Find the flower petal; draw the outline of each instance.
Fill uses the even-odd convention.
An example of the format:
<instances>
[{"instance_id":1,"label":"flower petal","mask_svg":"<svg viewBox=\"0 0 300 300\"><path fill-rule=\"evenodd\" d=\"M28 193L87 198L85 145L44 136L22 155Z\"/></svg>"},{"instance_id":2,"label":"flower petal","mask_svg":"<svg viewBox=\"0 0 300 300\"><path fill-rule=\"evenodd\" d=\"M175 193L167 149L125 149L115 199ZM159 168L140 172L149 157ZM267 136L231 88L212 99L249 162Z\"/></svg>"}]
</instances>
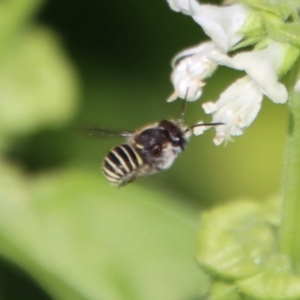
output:
<instances>
[{"instance_id":1,"label":"flower petal","mask_svg":"<svg viewBox=\"0 0 300 300\"><path fill-rule=\"evenodd\" d=\"M237 136L243 134L244 129L250 125L257 115L261 107L262 95L260 87L247 76L245 76L235 82L224 91L216 103L209 102L202 105L202 106L206 113L211 113L213 116L213 123L225 123L215 128L217 133L214 142L216 145L220 145L225 140L229 140L231 136Z\"/></svg>"},{"instance_id":2,"label":"flower petal","mask_svg":"<svg viewBox=\"0 0 300 300\"><path fill-rule=\"evenodd\" d=\"M202 27L205 32L214 42L219 48L225 52L229 51L231 47L241 40L244 37L239 32L243 25L249 13L245 6L238 4L227 6L200 5L196 0L189 0L193 19Z\"/></svg>"},{"instance_id":3,"label":"flower petal","mask_svg":"<svg viewBox=\"0 0 300 300\"><path fill-rule=\"evenodd\" d=\"M219 64L225 65L232 68L245 71L260 88L262 93L271 99L275 103L285 103L288 98L288 94L284 85L278 82L277 75L277 70L280 66L282 53L281 48L279 43L273 43L263 50L240 53L231 58L223 54L217 53L211 53L208 58Z\"/></svg>"},{"instance_id":4,"label":"flower petal","mask_svg":"<svg viewBox=\"0 0 300 300\"><path fill-rule=\"evenodd\" d=\"M198 99L202 94L202 88L205 84L204 80L209 77L217 69L217 64L206 58L209 53L219 53L220 51L213 42L206 42L194 47L190 48L183 51L174 57L172 62L173 70L171 77L172 82L174 86L175 91L167 101L172 101L179 97L186 100L190 101L194 101Z\"/></svg>"},{"instance_id":5,"label":"flower petal","mask_svg":"<svg viewBox=\"0 0 300 300\"><path fill-rule=\"evenodd\" d=\"M171 9L177 12L181 12L187 15L191 15L189 3L189 0L167 0L168 3Z\"/></svg>"},{"instance_id":6,"label":"flower petal","mask_svg":"<svg viewBox=\"0 0 300 300\"><path fill-rule=\"evenodd\" d=\"M206 126L202 125L203 123L203 121L200 121L194 125L194 127L193 131L194 135L198 136L203 134L205 130L208 130L206 129L210 128L210 126ZM198 125L200 126L197 126Z\"/></svg>"}]
</instances>

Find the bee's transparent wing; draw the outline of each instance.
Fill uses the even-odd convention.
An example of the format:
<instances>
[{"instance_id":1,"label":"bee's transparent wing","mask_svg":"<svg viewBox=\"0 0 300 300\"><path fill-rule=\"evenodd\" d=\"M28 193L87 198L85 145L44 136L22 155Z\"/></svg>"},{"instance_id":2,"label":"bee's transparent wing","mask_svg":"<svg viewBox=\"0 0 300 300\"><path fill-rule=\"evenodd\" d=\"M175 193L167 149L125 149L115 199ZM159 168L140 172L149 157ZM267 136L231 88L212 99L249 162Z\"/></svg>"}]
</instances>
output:
<instances>
[{"instance_id":1,"label":"bee's transparent wing","mask_svg":"<svg viewBox=\"0 0 300 300\"><path fill-rule=\"evenodd\" d=\"M74 129L85 134L91 137L100 138L108 138L125 137L129 137L133 135L134 133L134 131L114 130L99 128L76 128Z\"/></svg>"}]
</instances>

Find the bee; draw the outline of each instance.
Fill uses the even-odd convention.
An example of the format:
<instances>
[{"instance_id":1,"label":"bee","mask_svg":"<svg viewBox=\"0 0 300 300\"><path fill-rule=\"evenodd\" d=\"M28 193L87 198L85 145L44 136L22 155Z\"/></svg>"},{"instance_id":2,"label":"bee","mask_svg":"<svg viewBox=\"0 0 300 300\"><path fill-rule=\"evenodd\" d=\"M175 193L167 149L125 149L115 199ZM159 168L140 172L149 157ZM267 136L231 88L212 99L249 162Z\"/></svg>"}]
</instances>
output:
<instances>
[{"instance_id":1,"label":"bee","mask_svg":"<svg viewBox=\"0 0 300 300\"><path fill-rule=\"evenodd\" d=\"M126 142L111 149L102 162L102 169L103 173L107 179L112 185L123 186L141 177L147 176L170 168L178 155L186 149L193 128L199 126L210 126L221 125L224 123L216 123L198 124L188 127L183 124L184 113L186 100L184 100L183 108L179 120L162 120L153 124L148 125L134 131L113 131L98 129L93 129L93 132L105 137L126 137Z\"/></svg>"}]
</instances>

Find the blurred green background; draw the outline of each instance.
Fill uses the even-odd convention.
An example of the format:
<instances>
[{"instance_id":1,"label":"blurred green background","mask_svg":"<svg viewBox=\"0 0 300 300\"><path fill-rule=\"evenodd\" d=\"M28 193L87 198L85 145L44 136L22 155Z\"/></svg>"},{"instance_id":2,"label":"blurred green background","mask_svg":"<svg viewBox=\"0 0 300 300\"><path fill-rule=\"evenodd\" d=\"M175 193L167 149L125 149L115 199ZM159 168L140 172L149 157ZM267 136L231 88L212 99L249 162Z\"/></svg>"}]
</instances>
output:
<instances>
[{"instance_id":1,"label":"blurred green background","mask_svg":"<svg viewBox=\"0 0 300 300\"><path fill-rule=\"evenodd\" d=\"M181 101L168 104L164 101L172 92L172 86L169 79L171 71L170 61L176 53L205 39L201 28L188 17L171 11L164 1L139 2L134 0L123 2L97 1L93 0L87 1L61 1L52 0L45 3L38 15L40 23L49 25L59 36L77 72L81 94L78 110L70 125L97 126L106 128L133 129L158 120L178 116L181 109ZM135 184L157 186L157 185L189 195L198 203L207 204L218 199L230 198L242 195L261 197L277 191L280 178L284 137L286 130L286 107L273 105L269 100L265 100L260 115L242 137L238 137L226 147L215 147L212 142L213 131L202 137L192 139L188 149L178 160L170 171L164 172L153 177L143 179ZM95 169L110 147L123 140L85 140L73 134L65 126L65 130L40 132L26 140L27 147L20 154L30 169L46 168L64 163L78 162ZM216 99L221 91L242 74L220 68L208 82L202 99L187 105L186 124L193 124L200 119L210 120L209 116L204 115L201 106L202 102ZM55 151L46 151L50 146L55 147Z\"/></svg>"},{"instance_id":2,"label":"blurred green background","mask_svg":"<svg viewBox=\"0 0 300 300\"><path fill-rule=\"evenodd\" d=\"M164 0L142 1L75 0L23 1L11 0L0 3L0 41L3 46L0 55L0 148L2 152L0 178L0 211L0 250L3 256L0 271L0 299L175 299L173 292L181 299L192 300L205 291L208 282L193 261L194 238L201 209L240 197L251 197L259 200L279 192L287 117L287 108L264 100L261 112L253 124L245 133L226 146L214 147L212 130L203 136L192 138L188 148L178 159L170 170L140 180L118 190L109 186L100 172L100 162L112 146L122 143L122 139L100 139L88 138L71 129L79 126L131 130L158 120L178 117L181 109L181 100L167 105L166 100L172 92L170 61L177 52L206 39L200 27L188 17L171 11ZM211 121L200 108L203 102L217 99L221 91L243 74L220 67L213 77L208 80L201 100L187 104L186 123L193 124L200 120ZM149 261L161 268L160 277L148 267ZM46 262L50 255L55 262L49 270ZM98 248L97 239L107 245L102 252ZM140 235L137 246L133 247L131 239ZM95 264L99 267L93 274L87 274ZM136 274L145 280L139 283L132 274ZM116 258L110 257L112 249L117 249ZM131 259L131 266L121 264ZM167 241L158 247L158 241L165 241L167 235ZM74 264L85 260L88 256L86 264ZM175 272L170 271L175 265L179 264ZM106 264L109 257L114 263ZM170 279L174 273L181 275ZM94 278L85 284L86 278ZM185 242L188 247L180 249Z\"/></svg>"}]
</instances>

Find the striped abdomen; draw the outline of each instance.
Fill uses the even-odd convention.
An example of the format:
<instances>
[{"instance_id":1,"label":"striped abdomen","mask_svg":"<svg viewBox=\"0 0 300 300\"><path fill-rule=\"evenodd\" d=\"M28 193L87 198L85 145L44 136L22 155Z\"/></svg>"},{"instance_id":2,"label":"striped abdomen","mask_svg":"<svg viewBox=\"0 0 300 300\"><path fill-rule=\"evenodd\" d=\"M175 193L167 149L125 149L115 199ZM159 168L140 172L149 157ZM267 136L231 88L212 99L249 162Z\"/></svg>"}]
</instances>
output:
<instances>
[{"instance_id":1,"label":"striped abdomen","mask_svg":"<svg viewBox=\"0 0 300 300\"><path fill-rule=\"evenodd\" d=\"M104 159L102 166L103 167L103 171L108 181L113 184L118 185L122 185L127 183L135 179L137 173L144 164L143 160L137 151L131 146L126 144L121 145L116 147L112 149Z\"/></svg>"}]
</instances>

